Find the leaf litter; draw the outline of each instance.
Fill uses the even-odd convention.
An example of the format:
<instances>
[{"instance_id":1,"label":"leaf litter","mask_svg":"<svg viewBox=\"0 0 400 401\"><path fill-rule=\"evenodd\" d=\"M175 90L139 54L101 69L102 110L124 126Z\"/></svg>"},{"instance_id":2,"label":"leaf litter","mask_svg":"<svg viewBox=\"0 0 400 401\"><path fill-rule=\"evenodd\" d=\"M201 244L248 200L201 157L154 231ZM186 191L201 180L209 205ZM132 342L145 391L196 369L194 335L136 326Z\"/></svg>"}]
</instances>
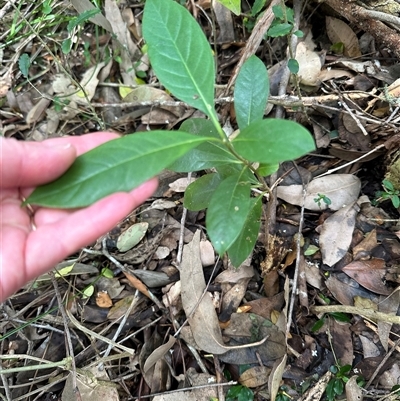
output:
<instances>
[{"instance_id":1,"label":"leaf litter","mask_svg":"<svg viewBox=\"0 0 400 401\"><path fill-rule=\"evenodd\" d=\"M293 81L287 85L287 97L278 97L275 81L280 82L285 65L282 38L268 39L267 54L262 60L270 71L280 66L279 79L271 75L271 101L265 113L275 113L278 104L284 107L289 118L304 122L317 138L318 151L289 166L277 188L278 202L275 221L263 203L262 228L252 257L235 270L226 259L219 260L209 245L200 257L200 233L195 231L204 224L204 211L190 212L182 226L182 194L168 185L186 177L175 173L157 200L166 207L145 205L88 249L57 266L60 291L65 295L67 312L75 316L72 343L78 375L73 369L68 375L49 367L60 378L53 382L44 377L31 384L36 371L14 374L14 384L0 391L15 399L33 399L38 392L55 392L66 400L73 399L76 385L83 400L102 397L118 400L158 393L153 399L207 400L211 397L223 398L231 379L253 390L256 400L276 399L286 391L295 399L325 399L332 379L339 380L331 366L353 365L344 384L347 399L360 399L360 375L368 385L362 393L364 399L373 399L373 386L386 395L397 389L399 372L398 341L400 232L398 211L389 200L379 204L375 193L382 190L382 178L395 174L398 156L396 144L398 95L398 70L389 53L399 54L390 34L384 40L377 30L371 32L368 21L358 26L356 13L366 19L376 5L368 0L350 10L336 7L336 0L324 1L338 13L334 16L323 5L314 11L315 1L305 6L302 18L306 35L296 46L303 103L307 109L307 116L291 102L297 93ZM1 4L3 14L0 79L2 103L1 126L3 135L23 140L41 140L56 136L77 135L102 129L132 132L184 123L194 111L173 98L164 88L156 86L141 41L141 5L125 6L109 0L103 11L84 24L69 55L51 53L37 38L48 41L53 33L44 19L32 19L36 13L26 10L36 33L26 41L20 33L28 29L24 17ZM57 304L48 273L1 306L2 316L0 323L3 357L22 354L21 360L3 358L2 369L18 368L32 356L47 362L63 362L66 355L62 318L51 308ZM211 41L217 41L218 85L227 84L241 58L239 43L246 57L254 54L248 41L255 15L246 20L228 13L218 5L212 7L217 14L217 39L204 19L197 19ZM138 243L119 249L118 240L133 231L136 223L150 227ZM60 19L59 37L67 33L64 15L75 16L73 9L50 1L55 17ZM119 273L117 266L107 255L107 250L131 268L134 281ZM297 299L285 283L296 277L296 263L302 264L298 280L301 293ZM22 68L28 73L29 83L18 73L18 56L28 54L30 63ZM219 112L235 126L234 108L222 103ZM301 223L303 227L299 260L292 241ZM81 14L93 7L90 2L70 2ZM376 10L390 17L396 1ZM268 241L266 221L273 221L274 241ZM294 308L289 329L287 309L293 298ZM341 322L340 308L346 307L348 321ZM198 1L206 14L210 13L210 3ZM299 172L296 182L284 182L295 171ZM377 20L382 29L391 29L385 20ZM90 297L82 296L91 285L95 289ZM175 263L183 245L181 265ZM95 24L105 30L97 37ZM42 12L41 5L33 5L35 12ZM323 324L318 330L311 329L321 320ZM167 210L168 217L163 224L163 209ZM242 12L252 13L242 3ZM270 268L275 279L270 286ZM196 6L188 9L197 15ZM166 227L165 235L156 235Z\"/></svg>"}]
</instances>

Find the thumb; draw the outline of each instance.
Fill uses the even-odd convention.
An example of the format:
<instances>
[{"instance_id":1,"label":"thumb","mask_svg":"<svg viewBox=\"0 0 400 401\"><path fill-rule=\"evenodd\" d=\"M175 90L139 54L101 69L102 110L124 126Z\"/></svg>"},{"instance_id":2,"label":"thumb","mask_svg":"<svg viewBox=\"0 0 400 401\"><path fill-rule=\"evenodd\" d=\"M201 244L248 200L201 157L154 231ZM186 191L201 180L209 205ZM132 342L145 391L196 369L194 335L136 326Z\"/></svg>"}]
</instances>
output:
<instances>
[{"instance_id":1,"label":"thumb","mask_svg":"<svg viewBox=\"0 0 400 401\"><path fill-rule=\"evenodd\" d=\"M67 170L76 158L76 149L69 142L52 139L41 142L18 141L12 138L8 138L0 137L0 188L10 188L40 185L54 180Z\"/></svg>"}]
</instances>

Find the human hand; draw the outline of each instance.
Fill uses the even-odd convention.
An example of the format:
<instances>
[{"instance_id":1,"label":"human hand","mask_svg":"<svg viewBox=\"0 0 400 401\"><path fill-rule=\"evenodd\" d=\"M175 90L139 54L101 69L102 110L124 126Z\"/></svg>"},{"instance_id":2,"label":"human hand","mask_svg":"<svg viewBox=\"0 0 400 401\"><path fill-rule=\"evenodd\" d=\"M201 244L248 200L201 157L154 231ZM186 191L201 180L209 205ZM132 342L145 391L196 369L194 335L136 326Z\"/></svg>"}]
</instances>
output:
<instances>
[{"instance_id":1,"label":"human hand","mask_svg":"<svg viewBox=\"0 0 400 401\"><path fill-rule=\"evenodd\" d=\"M110 230L123 218L152 195L157 187L157 179L152 179L128 193L115 193L86 208L71 210L65 210L34 207L32 217L26 207L21 207L22 198L27 198L36 186L53 181L68 169L77 156L109 140L117 138L116 134L103 132L74 137L52 139L41 142L26 142L0 137L0 303L29 281L53 268L59 261L92 242Z\"/></svg>"}]
</instances>

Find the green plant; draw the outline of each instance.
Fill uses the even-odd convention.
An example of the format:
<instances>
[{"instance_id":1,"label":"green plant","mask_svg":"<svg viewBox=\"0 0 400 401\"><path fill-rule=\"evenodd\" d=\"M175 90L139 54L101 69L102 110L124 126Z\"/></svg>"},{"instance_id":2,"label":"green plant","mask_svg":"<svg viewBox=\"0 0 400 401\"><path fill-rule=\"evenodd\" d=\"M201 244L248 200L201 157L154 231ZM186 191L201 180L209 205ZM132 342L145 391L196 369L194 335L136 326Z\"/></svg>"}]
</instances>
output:
<instances>
[{"instance_id":1,"label":"green plant","mask_svg":"<svg viewBox=\"0 0 400 401\"><path fill-rule=\"evenodd\" d=\"M254 399L254 392L247 387L242 385L235 385L228 390L226 397L226 401L253 401Z\"/></svg>"},{"instance_id":2,"label":"green plant","mask_svg":"<svg viewBox=\"0 0 400 401\"><path fill-rule=\"evenodd\" d=\"M275 37L286 36L289 38L292 34L298 37L303 37L304 33L300 30L294 30L294 13L292 9L283 4L284 5L277 5L272 7L275 18L270 27L266 35L270 37ZM289 69L292 74L297 74L299 70L299 65L298 61L294 57L289 47L289 49L291 54L287 64Z\"/></svg>"},{"instance_id":3,"label":"green plant","mask_svg":"<svg viewBox=\"0 0 400 401\"><path fill-rule=\"evenodd\" d=\"M276 119L263 119L269 91L268 75L264 64L255 56L250 57L243 66L237 78L234 93L237 121L240 131L239 135L233 139L228 138L219 123L214 104L215 65L211 49L199 26L187 10L172 0L146 0L143 22L143 33L152 67L160 82L179 99L204 113L209 119L190 119L184 122L178 132L155 131L126 136L107 143L79 157L68 171L56 181L38 188L32 194L26 202L51 207L74 208L88 205L114 192L127 191L167 168L180 172L212 170L189 185L185 194L184 205L191 210L207 209L206 221L207 233L220 256L226 252L235 266L239 266L251 252L254 247L260 226L261 209L263 196L270 193L263 177L276 171L280 162L297 158L315 149L313 139L307 130L295 122ZM258 190L252 195L252 189Z\"/></svg>"},{"instance_id":4,"label":"green plant","mask_svg":"<svg viewBox=\"0 0 400 401\"><path fill-rule=\"evenodd\" d=\"M376 193L376 200L377 202L381 202L390 199L392 203L395 208L399 208L400 206L400 190L396 189L393 184L389 180L385 179L382 182L382 184L384 191L380 191Z\"/></svg>"},{"instance_id":5,"label":"green plant","mask_svg":"<svg viewBox=\"0 0 400 401\"><path fill-rule=\"evenodd\" d=\"M330 370L334 376L329 382L325 390L328 401L335 401L336 397L342 395L344 392L345 385L350 378L351 371L352 369L351 365L347 365L341 366L338 364L330 366ZM364 385L364 379L360 376L357 380L357 384L360 386Z\"/></svg>"},{"instance_id":6,"label":"green plant","mask_svg":"<svg viewBox=\"0 0 400 401\"><path fill-rule=\"evenodd\" d=\"M317 198L314 198L314 202L318 204L319 207L321 207L321 201L323 201L328 207L331 203L331 199L325 195L323 194L318 193L317 196Z\"/></svg>"},{"instance_id":7,"label":"green plant","mask_svg":"<svg viewBox=\"0 0 400 401\"><path fill-rule=\"evenodd\" d=\"M69 37L63 41L62 46L62 50L64 54L68 54L71 50L73 42L73 36L77 29L91 18L97 14L101 13L101 9L95 8L83 12L69 21L67 28L68 33Z\"/></svg>"},{"instance_id":8,"label":"green plant","mask_svg":"<svg viewBox=\"0 0 400 401\"><path fill-rule=\"evenodd\" d=\"M281 386L278 393L276 397L276 401L291 401L292 397L289 396L286 391L287 391L287 387L285 386Z\"/></svg>"}]
</instances>

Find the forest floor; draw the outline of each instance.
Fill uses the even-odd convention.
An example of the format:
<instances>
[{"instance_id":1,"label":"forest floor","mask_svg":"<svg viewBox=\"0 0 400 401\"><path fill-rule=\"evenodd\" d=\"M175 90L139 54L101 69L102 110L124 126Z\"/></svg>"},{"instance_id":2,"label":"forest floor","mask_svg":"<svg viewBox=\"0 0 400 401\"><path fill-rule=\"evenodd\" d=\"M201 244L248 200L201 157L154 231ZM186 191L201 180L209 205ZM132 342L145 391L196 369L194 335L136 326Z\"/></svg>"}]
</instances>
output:
<instances>
[{"instance_id":1,"label":"forest floor","mask_svg":"<svg viewBox=\"0 0 400 401\"><path fill-rule=\"evenodd\" d=\"M267 180L275 197L263 205L261 229L253 254L236 270L225 256L218 257L207 237L204 211L186 211L183 206L184 191L190 181L185 173L162 172L157 193L104 236L56 266L56 280L46 273L0 305L0 397L5 400L131 400L135 399L208 401L295 400L400 400L400 220L400 131L400 2L395 0L297 0L243 1L237 15L215 1L203 0L181 1L201 27L213 49L217 67L216 102L219 119L227 133L238 129L232 99L235 80L242 63L255 53L269 70L270 94L264 116L298 121L312 133L317 149L293 163L287 161ZM141 30L144 2L105 0L100 13L89 19L90 1L55 1L27 2L4 0L0 2L0 135L21 140L40 141L55 137L78 136L105 130L126 134L147 130L178 128L186 119L205 116L175 98L158 83L146 56ZM269 35L271 26L289 23L289 35ZM288 69L288 53L297 60L299 69L295 78ZM183 292L198 311L187 315ZM240 2L226 1L230 8ZM181 270L191 266L190 274Z\"/></svg>"}]
</instances>

